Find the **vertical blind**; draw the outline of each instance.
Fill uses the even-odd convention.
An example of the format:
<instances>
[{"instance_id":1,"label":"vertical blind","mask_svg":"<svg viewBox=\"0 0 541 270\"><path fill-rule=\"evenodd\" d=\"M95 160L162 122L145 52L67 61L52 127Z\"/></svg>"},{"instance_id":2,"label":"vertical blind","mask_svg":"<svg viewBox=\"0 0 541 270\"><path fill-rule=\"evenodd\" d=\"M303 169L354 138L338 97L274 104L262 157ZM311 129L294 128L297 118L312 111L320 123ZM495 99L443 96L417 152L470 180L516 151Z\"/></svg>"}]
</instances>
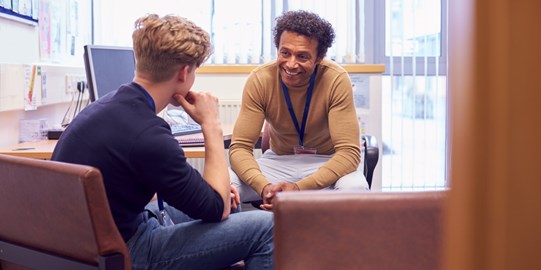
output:
<instances>
[{"instance_id":1,"label":"vertical blind","mask_svg":"<svg viewBox=\"0 0 541 270\"><path fill-rule=\"evenodd\" d=\"M384 10L385 26L385 50L380 59L387 63L387 70L382 79L383 89L383 126L382 130L384 147L383 152L382 189L437 189L446 187L446 84L445 68L441 68L446 59L446 46L442 46L446 39L445 6L441 7L443 1L425 0L386 0L383 9L381 2L378 10Z\"/></svg>"},{"instance_id":2,"label":"vertical blind","mask_svg":"<svg viewBox=\"0 0 541 270\"><path fill-rule=\"evenodd\" d=\"M204 1L168 0L147 1L143 0L118 0L114 1L94 0L95 18L101 19L94 19L94 43L102 45L132 46L131 33L133 29L133 22L139 17L147 13L156 13L161 15L174 14L186 17L195 22L211 34L214 52L209 60L209 64L258 64L266 62L276 57L276 51L272 34L275 18L284 11L301 9L313 11L330 22L333 26L338 37L328 52L328 57L340 63L364 63L364 21L357 23L359 17L363 17L364 7L363 1L345 0L338 1L332 0L321 0L315 1L305 0L265 1L243 0L208 0Z\"/></svg>"}]
</instances>

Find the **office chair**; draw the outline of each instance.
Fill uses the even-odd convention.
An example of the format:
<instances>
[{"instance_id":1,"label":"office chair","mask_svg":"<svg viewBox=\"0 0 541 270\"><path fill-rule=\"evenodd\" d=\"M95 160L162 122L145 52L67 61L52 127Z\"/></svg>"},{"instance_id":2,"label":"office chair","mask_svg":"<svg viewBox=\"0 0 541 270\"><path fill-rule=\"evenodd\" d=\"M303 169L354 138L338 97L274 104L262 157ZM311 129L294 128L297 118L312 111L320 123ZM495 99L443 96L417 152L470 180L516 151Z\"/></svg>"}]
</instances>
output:
<instances>
[{"instance_id":1,"label":"office chair","mask_svg":"<svg viewBox=\"0 0 541 270\"><path fill-rule=\"evenodd\" d=\"M131 269L130 257L125 243L117 229L111 214L100 172L96 168L47 160L41 160L4 155L0 155L0 215L2 219L0 225L0 270L20 269L20 266L33 269Z\"/></svg>"},{"instance_id":2,"label":"office chair","mask_svg":"<svg viewBox=\"0 0 541 270\"><path fill-rule=\"evenodd\" d=\"M107 199L100 170L89 166L5 155L0 154L0 217L0 270L22 269L61 269L86 270L131 269L130 256L127 247L114 222ZM245 269L242 261L224 269L231 270Z\"/></svg>"}]
</instances>

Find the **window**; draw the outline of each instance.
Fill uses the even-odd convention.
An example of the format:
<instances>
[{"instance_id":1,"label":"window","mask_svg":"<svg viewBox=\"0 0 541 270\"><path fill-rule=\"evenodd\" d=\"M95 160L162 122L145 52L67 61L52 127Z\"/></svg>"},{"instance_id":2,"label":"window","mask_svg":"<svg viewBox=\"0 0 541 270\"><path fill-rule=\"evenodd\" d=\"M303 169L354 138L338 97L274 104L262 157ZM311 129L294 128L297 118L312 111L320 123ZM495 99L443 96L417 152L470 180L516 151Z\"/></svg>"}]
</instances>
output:
<instances>
[{"instance_id":1,"label":"window","mask_svg":"<svg viewBox=\"0 0 541 270\"><path fill-rule=\"evenodd\" d=\"M382 121L383 147L382 170L382 189L421 189L442 188L446 186L446 138L447 108L446 69L446 37L446 0L386 0L375 2L375 17L379 19L375 23L376 43L374 47L376 62L386 63L386 70L382 78Z\"/></svg>"},{"instance_id":2,"label":"window","mask_svg":"<svg viewBox=\"0 0 541 270\"><path fill-rule=\"evenodd\" d=\"M302 9L314 11L333 24L338 37L333 47L329 49L327 56L340 63L363 63L365 58L364 49L364 6L363 1L348 0L344 1L326 0L313 1L301 0L267 1L241 0L206 0L198 1L176 0L158 0L154 1L134 0L118 0L114 1L94 0L93 43L99 45L126 46L132 46L131 34L133 30L133 23L139 17L147 13L156 13L161 15L174 14L190 19L210 33L214 47L214 53L209 60L211 64L261 64L277 57L272 34L275 18L285 10L293 10Z\"/></svg>"}]
</instances>

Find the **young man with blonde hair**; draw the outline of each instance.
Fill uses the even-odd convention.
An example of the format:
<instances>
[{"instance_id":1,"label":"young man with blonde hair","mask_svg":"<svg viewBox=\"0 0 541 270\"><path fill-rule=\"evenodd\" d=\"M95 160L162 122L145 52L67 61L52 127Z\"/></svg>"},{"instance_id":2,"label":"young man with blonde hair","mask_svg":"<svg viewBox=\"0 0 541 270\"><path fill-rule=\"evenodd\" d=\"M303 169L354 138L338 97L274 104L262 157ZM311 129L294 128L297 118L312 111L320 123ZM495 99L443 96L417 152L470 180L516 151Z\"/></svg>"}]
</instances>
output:
<instances>
[{"instance_id":1,"label":"young man with blonde hair","mask_svg":"<svg viewBox=\"0 0 541 270\"><path fill-rule=\"evenodd\" d=\"M218 114L218 99L211 94L190 91L195 79L195 70L207 60L211 52L209 34L193 23L181 17L150 14L136 20L133 35L133 46L136 63L135 77L131 83L122 85L115 91L101 98L87 107L75 118L62 135L53 153L53 160L90 165L100 169L115 222L128 247L134 269L221 269L244 259L246 269L273 269L272 215L261 211L244 212L230 215L231 208L236 208L239 202L238 191L230 185L223 143L223 133ZM188 163L182 149L172 134L169 125L156 115L169 104L180 106L201 126L205 142L205 168L202 175ZM146 204L158 193L158 201Z\"/></svg>"}]
</instances>

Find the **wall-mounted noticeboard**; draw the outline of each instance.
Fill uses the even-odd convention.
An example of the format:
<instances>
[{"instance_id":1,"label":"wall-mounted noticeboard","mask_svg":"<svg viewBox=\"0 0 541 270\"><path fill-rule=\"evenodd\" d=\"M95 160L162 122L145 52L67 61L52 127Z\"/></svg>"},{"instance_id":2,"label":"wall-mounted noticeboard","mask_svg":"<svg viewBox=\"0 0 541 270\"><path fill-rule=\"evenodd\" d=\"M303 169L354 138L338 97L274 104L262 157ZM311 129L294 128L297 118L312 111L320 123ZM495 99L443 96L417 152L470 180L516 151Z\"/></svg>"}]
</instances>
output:
<instances>
[{"instance_id":1,"label":"wall-mounted noticeboard","mask_svg":"<svg viewBox=\"0 0 541 270\"><path fill-rule=\"evenodd\" d=\"M0 0L0 17L32 25L37 25L38 21L38 0Z\"/></svg>"}]
</instances>

